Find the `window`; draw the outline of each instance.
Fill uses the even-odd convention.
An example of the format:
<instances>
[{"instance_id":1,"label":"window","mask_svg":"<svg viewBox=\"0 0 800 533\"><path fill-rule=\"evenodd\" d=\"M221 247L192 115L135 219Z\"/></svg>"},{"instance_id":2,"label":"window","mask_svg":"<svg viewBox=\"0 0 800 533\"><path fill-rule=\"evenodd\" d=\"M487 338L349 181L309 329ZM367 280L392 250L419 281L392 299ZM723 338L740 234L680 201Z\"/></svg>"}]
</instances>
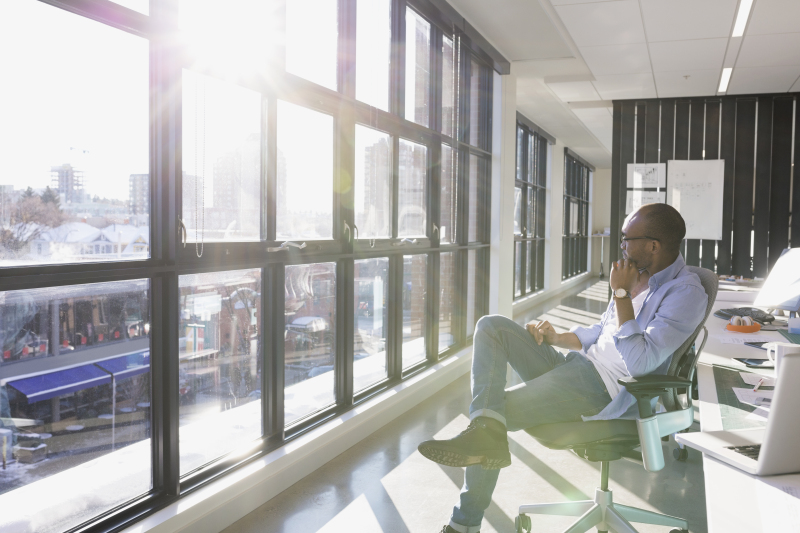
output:
<instances>
[{"instance_id":1,"label":"window","mask_svg":"<svg viewBox=\"0 0 800 533\"><path fill-rule=\"evenodd\" d=\"M518 299L544 289L545 279L545 241L547 169L548 140L523 122L517 122L517 139L514 226L515 244L514 279L514 298Z\"/></svg>"},{"instance_id":2,"label":"window","mask_svg":"<svg viewBox=\"0 0 800 533\"><path fill-rule=\"evenodd\" d=\"M562 261L563 266L562 279L567 279L586 272L588 268L589 210L589 194L591 183L592 170L586 164L569 154L565 152L565 180Z\"/></svg>"},{"instance_id":3,"label":"window","mask_svg":"<svg viewBox=\"0 0 800 533\"><path fill-rule=\"evenodd\" d=\"M120 530L184 493L286 443L469 345L477 320L486 312L489 238L492 73L479 50L465 47L434 4L416 3L417 11L387 0L343 2L287 0L285 9L258 0L176 0L177 16L160 2L61 0L55 3L20 1L0 6L0 55L14 82L0 85L0 137L9 169L22 185L0 185L0 431L9 461L0 475L0 527L55 533L75 528ZM165 55L159 45L162 36L176 48Z\"/></svg>"}]
</instances>

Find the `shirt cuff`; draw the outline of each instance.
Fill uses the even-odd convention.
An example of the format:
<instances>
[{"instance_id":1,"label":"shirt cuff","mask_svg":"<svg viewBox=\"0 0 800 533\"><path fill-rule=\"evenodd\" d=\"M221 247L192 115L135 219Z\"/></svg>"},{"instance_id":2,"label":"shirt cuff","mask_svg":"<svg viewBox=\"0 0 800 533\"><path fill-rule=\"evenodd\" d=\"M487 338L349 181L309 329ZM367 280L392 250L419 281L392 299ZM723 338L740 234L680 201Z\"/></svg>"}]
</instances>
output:
<instances>
[{"instance_id":1,"label":"shirt cuff","mask_svg":"<svg viewBox=\"0 0 800 533\"><path fill-rule=\"evenodd\" d=\"M594 328L587 328L579 326L574 326L570 328L569 332L574 333L578 338L584 352L588 351L589 347L597 341L598 333Z\"/></svg>"},{"instance_id":2,"label":"shirt cuff","mask_svg":"<svg viewBox=\"0 0 800 533\"><path fill-rule=\"evenodd\" d=\"M623 324L613 336L616 341L624 339L636 334L643 334L641 327L635 319L631 319Z\"/></svg>"}]
</instances>

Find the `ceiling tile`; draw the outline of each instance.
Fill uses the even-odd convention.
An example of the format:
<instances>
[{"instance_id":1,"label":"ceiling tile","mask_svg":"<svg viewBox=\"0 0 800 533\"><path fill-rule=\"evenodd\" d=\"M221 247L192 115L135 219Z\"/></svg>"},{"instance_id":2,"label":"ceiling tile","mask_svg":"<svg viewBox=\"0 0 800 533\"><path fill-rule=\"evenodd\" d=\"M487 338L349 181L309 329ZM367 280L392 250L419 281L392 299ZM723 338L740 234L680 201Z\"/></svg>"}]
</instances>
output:
<instances>
[{"instance_id":1,"label":"ceiling tile","mask_svg":"<svg viewBox=\"0 0 800 533\"><path fill-rule=\"evenodd\" d=\"M609 114L605 108L591 108L587 109L572 109L575 114L587 128L607 149L611 150L612 144L613 117Z\"/></svg>"},{"instance_id":2,"label":"ceiling tile","mask_svg":"<svg viewBox=\"0 0 800 533\"><path fill-rule=\"evenodd\" d=\"M711 96L715 95L719 86L720 68L710 70L700 70L657 72L654 74L659 97L663 98L693 96Z\"/></svg>"},{"instance_id":3,"label":"ceiling tile","mask_svg":"<svg viewBox=\"0 0 800 533\"><path fill-rule=\"evenodd\" d=\"M588 81L581 82L568 82L548 83L548 85L555 94L564 102L601 100L592 83Z\"/></svg>"},{"instance_id":4,"label":"ceiling tile","mask_svg":"<svg viewBox=\"0 0 800 533\"><path fill-rule=\"evenodd\" d=\"M798 79L790 90L790 92L800 92L800 76Z\"/></svg>"},{"instance_id":5,"label":"ceiling tile","mask_svg":"<svg viewBox=\"0 0 800 533\"><path fill-rule=\"evenodd\" d=\"M738 67L734 69L727 94L749 94L779 92L788 92L800 75L800 66L796 67L756 67L746 68Z\"/></svg>"},{"instance_id":6,"label":"ceiling tile","mask_svg":"<svg viewBox=\"0 0 800 533\"><path fill-rule=\"evenodd\" d=\"M613 2L603 2L556 6L556 10L575 43L578 47L620 44L641 43L646 42L638 2L634 0L625 0Z\"/></svg>"},{"instance_id":7,"label":"ceiling tile","mask_svg":"<svg viewBox=\"0 0 800 533\"><path fill-rule=\"evenodd\" d=\"M619 75L597 76L593 84L604 100L647 98L656 98L656 93L652 74L649 73L645 74L631 74Z\"/></svg>"},{"instance_id":8,"label":"ceiling tile","mask_svg":"<svg viewBox=\"0 0 800 533\"><path fill-rule=\"evenodd\" d=\"M646 43L637 44L630 44L587 47L580 48L581 54L590 69L595 76L600 75L639 73L651 72L650 60Z\"/></svg>"},{"instance_id":9,"label":"ceiling tile","mask_svg":"<svg viewBox=\"0 0 800 533\"><path fill-rule=\"evenodd\" d=\"M650 43L649 47L653 70L655 72L690 70L701 70L720 69L724 60L728 39L724 38L708 39L682 41L660 42Z\"/></svg>"},{"instance_id":10,"label":"ceiling tile","mask_svg":"<svg viewBox=\"0 0 800 533\"><path fill-rule=\"evenodd\" d=\"M736 64L737 67L800 66L800 33L788 33L786 34L762 35L746 35L742 44Z\"/></svg>"},{"instance_id":11,"label":"ceiling tile","mask_svg":"<svg viewBox=\"0 0 800 533\"><path fill-rule=\"evenodd\" d=\"M641 6L648 42L728 37L732 29L738 0L641 0Z\"/></svg>"},{"instance_id":12,"label":"ceiling tile","mask_svg":"<svg viewBox=\"0 0 800 533\"><path fill-rule=\"evenodd\" d=\"M800 3L796 0L759 0L755 4L746 31L746 35L752 35L786 33L796 32L800 30Z\"/></svg>"}]
</instances>

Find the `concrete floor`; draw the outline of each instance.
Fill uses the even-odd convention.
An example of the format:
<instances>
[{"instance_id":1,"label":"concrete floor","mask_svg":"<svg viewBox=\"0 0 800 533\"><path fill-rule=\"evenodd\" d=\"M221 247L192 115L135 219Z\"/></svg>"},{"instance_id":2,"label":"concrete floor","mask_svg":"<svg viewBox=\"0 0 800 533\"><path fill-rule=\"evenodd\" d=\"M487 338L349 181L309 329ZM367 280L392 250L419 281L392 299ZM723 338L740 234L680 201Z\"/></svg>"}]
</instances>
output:
<instances>
[{"instance_id":1,"label":"concrete floor","mask_svg":"<svg viewBox=\"0 0 800 533\"><path fill-rule=\"evenodd\" d=\"M432 438L451 438L468 425L469 377L464 376L277 496L255 511L226 529L224 533L297 533L301 532L410 533L439 533L457 500L463 479L463 469L440 466L425 459L417 451L418 442ZM599 465L581 459L569 452L548 450L522 431L508 434L513 464L502 471L492 503L485 516L482 533L512 533L519 504L592 498L600 479ZM674 461L671 451L675 443L665 443L666 468L657 474L648 473L639 465L623 460L612 462L610 487L617 502L686 518L692 533L707 532L702 456L692 449L686 463ZM606 308L608 284L594 279L573 290L569 294L544 303L515 318L522 323L536 319L548 319L558 328L567 328L574 323L594 323ZM558 532L567 527L575 519L556 517L533 517L534 532ZM668 532L669 528L657 526L640 526L640 533Z\"/></svg>"}]
</instances>

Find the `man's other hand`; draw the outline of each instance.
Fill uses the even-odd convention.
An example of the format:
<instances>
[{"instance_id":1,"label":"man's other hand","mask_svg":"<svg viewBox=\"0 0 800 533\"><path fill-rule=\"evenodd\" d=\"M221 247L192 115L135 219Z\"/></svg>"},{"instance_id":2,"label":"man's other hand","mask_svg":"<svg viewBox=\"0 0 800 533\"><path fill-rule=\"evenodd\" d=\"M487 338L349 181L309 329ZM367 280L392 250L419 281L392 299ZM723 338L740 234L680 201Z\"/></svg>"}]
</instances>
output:
<instances>
[{"instance_id":1,"label":"man's other hand","mask_svg":"<svg viewBox=\"0 0 800 533\"><path fill-rule=\"evenodd\" d=\"M534 338L537 344L541 345L543 341L550 345L554 345L558 336L558 334L553 327L548 321L540 321L536 323L533 322L526 324L526 329Z\"/></svg>"},{"instance_id":2,"label":"man's other hand","mask_svg":"<svg viewBox=\"0 0 800 533\"><path fill-rule=\"evenodd\" d=\"M611 267L611 272L609 276L609 281L612 291L621 288L631 292L637 284L639 277L639 272L635 262L628 259L621 259L612 263Z\"/></svg>"}]
</instances>

